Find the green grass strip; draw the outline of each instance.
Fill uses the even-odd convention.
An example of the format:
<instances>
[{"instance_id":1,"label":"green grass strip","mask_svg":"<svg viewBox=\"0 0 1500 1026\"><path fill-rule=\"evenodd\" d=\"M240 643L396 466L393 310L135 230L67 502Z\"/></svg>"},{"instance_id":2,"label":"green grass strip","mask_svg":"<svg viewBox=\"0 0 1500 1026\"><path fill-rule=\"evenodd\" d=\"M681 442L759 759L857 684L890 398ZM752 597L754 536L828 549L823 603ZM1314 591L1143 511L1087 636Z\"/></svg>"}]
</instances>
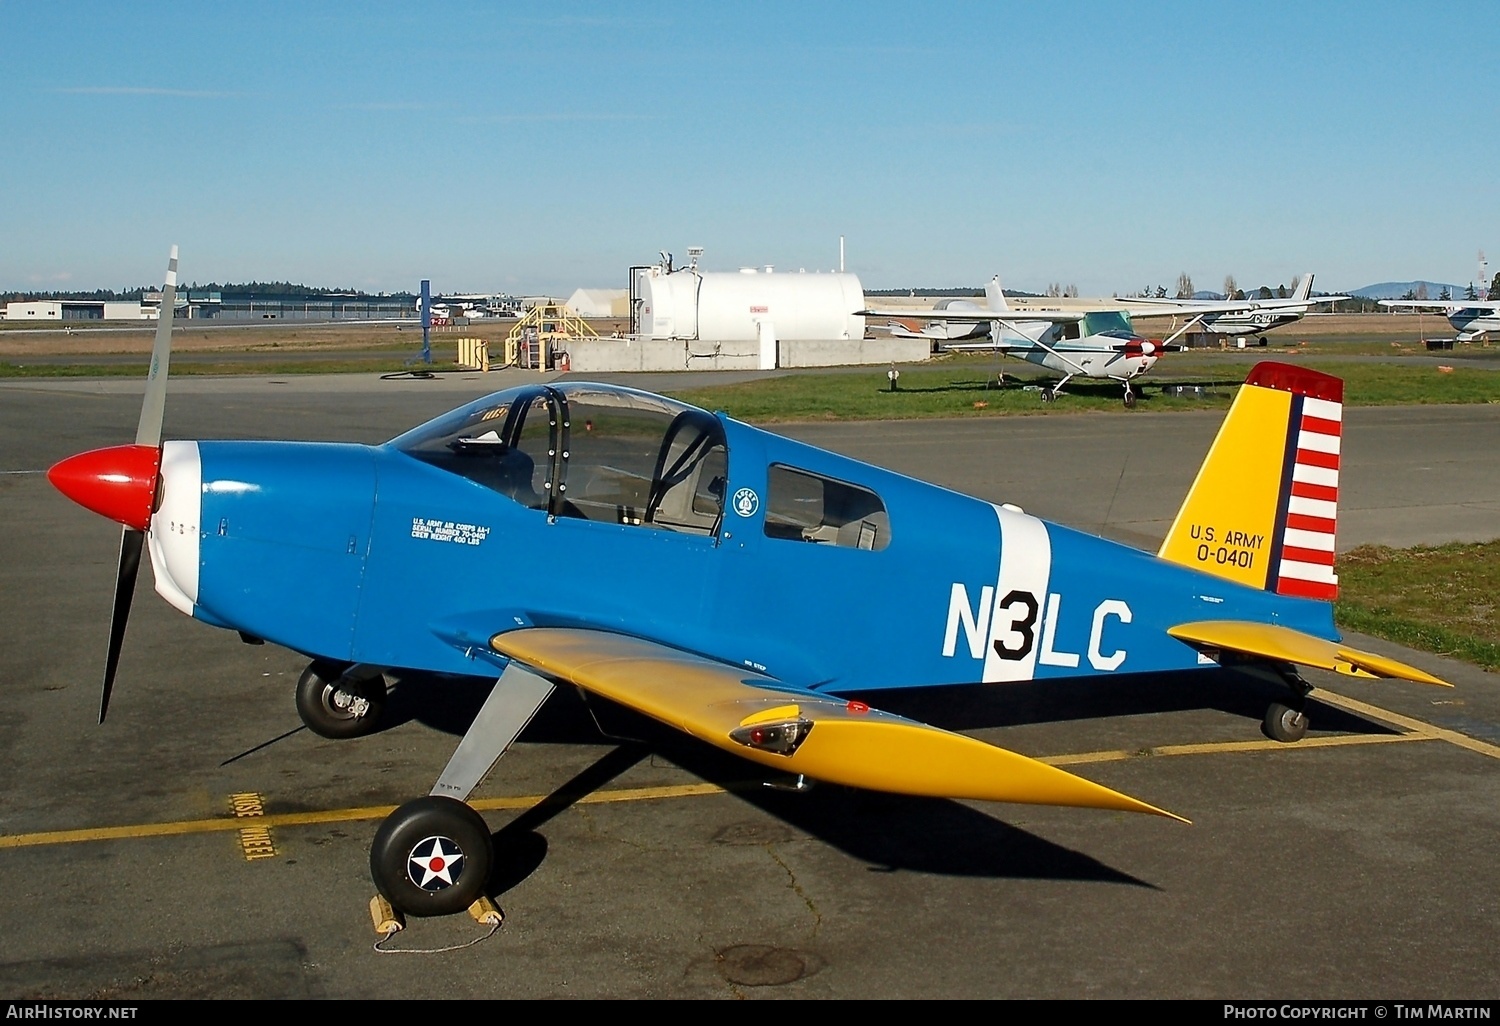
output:
<instances>
[{"instance_id":1,"label":"green grass strip","mask_svg":"<svg viewBox=\"0 0 1500 1026\"><path fill-rule=\"evenodd\" d=\"M1384 546L1362 546L1339 555L1340 597L1335 606L1336 619L1342 626L1421 650L1463 659L1489 670L1500 670L1500 621L1496 604L1500 599L1500 540L1483 543L1457 543L1396 549Z\"/></svg>"}]
</instances>

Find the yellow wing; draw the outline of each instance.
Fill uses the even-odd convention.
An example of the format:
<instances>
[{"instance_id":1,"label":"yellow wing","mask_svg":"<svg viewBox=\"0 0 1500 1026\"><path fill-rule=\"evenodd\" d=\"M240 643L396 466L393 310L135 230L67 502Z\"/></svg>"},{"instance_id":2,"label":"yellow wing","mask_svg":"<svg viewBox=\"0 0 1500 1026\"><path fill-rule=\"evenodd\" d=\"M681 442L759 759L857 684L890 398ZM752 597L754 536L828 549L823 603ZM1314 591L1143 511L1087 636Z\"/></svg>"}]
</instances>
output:
<instances>
[{"instance_id":1,"label":"yellow wing","mask_svg":"<svg viewBox=\"0 0 1500 1026\"><path fill-rule=\"evenodd\" d=\"M565 628L524 628L493 636L491 648L550 677L562 679L633 709L727 751L773 769L834 783L907 795L1098 808L1158 814L1186 822L1183 818L1033 759L962 735L807 690L789 689L772 678L633 637L596 630Z\"/></svg>"},{"instance_id":2,"label":"yellow wing","mask_svg":"<svg viewBox=\"0 0 1500 1026\"><path fill-rule=\"evenodd\" d=\"M1446 687L1450 684L1426 672L1393 659L1313 636L1283 626L1241 621L1200 621L1169 628L1168 634L1201 649L1225 649L1280 661L1335 671L1346 675L1366 678L1389 677Z\"/></svg>"}]
</instances>

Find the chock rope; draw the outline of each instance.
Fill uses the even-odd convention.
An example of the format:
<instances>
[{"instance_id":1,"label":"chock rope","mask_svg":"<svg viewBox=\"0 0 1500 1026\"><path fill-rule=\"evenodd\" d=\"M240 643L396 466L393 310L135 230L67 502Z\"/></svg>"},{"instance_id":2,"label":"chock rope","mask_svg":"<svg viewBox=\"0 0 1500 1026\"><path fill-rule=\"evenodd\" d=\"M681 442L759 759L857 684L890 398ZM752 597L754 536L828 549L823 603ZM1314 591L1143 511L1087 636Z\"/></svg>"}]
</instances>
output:
<instances>
[{"instance_id":1,"label":"chock rope","mask_svg":"<svg viewBox=\"0 0 1500 1026\"><path fill-rule=\"evenodd\" d=\"M468 913L478 924L490 926L486 934L463 943L436 948L418 949L385 947L388 941L405 928L404 917L392 907L384 897L377 894L369 904L374 927L380 938L374 945L374 950L383 954L432 954L448 952L470 947L490 938L500 929L503 923L503 915L487 897L481 896L468 907Z\"/></svg>"}]
</instances>

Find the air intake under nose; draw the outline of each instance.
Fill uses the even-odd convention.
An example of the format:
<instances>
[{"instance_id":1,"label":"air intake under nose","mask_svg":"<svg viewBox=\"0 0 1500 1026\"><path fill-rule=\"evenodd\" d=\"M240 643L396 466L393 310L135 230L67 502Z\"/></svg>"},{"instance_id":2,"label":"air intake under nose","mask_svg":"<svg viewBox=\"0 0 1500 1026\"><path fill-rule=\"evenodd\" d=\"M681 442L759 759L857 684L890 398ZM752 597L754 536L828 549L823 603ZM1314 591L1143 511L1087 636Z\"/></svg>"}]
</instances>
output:
<instances>
[{"instance_id":1,"label":"air intake under nose","mask_svg":"<svg viewBox=\"0 0 1500 1026\"><path fill-rule=\"evenodd\" d=\"M161 456L159 447L144 445L123 445L89 451L66 458L52 467L47 474L49 481L61 492L79 505L137 531L146 531L154 508Z\"/></svg>"}]
</instances>

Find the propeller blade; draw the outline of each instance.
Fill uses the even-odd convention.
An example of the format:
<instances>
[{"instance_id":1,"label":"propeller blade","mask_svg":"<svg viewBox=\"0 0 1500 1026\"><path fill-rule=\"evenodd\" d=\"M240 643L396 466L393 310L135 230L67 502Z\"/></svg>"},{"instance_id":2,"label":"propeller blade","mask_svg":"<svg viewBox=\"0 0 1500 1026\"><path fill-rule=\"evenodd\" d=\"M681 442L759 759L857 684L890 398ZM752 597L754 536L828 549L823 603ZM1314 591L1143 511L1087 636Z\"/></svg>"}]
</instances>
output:
<instances>
[{"instance_id":1,"label":"propeller blade","mask_svg":"<svg viewBox=\"0 0 1500 1026\"><path fill-rule=\"evenodd\" d=\"M170 252L145 392L135 440L136 445L159 449L161 442L178 269L178 246L172 245ZM122 532L108 650L100 703L99 724L105 722L138 573L145 536L144 530L126 526ZM158 483L152 481L152 492Z\"/></svg>"},{"instance_id":2,"label":"propeller blade","mask_svg":"<svg viewBox=\"0 0 1500 1026\"><path fill-rule=\"evenodd\" d=\"M99 718L100 724L104 722L116 672L139 567L145 532L127 527L122 530L121 543L107 658L102 690Z\"/></svg>"},{"instance_id":3,"label":"propeller blade","mask_svg":"<svg viewBox=\"0 0 1500 1026\"><path fill-rule=\"evenodd\" d=\"M137 445L159 446L161 439L176 289L178 261L178 247L174 244L171 248L145 393L135 441Z\"/></svg>"}]
</instances>

